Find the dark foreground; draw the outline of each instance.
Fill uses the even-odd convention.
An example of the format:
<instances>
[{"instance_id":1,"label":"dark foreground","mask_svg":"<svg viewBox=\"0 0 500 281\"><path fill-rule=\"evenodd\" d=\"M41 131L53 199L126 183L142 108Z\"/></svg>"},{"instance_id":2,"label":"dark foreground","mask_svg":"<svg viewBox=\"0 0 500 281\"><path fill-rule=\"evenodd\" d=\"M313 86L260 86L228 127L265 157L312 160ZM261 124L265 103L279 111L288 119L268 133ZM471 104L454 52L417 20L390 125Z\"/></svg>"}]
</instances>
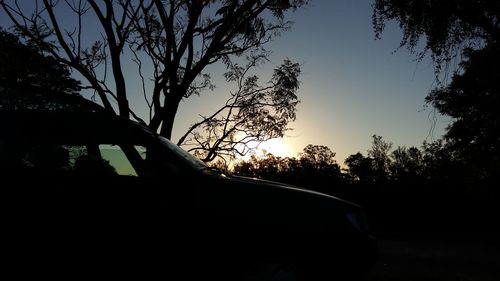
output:
<instances>
[{"instance_id":1,"label":"dark foreground","mask_svg":"<svg viewBox=\"0 0 500 281\"><path fill-rule=\"evenodd\" d=\"M435 233L417 233L379 234L380 258L367 279L371 281L489 281L500 281L500 245L498 233L463 234Z\"/></svg>"}]
</instances>

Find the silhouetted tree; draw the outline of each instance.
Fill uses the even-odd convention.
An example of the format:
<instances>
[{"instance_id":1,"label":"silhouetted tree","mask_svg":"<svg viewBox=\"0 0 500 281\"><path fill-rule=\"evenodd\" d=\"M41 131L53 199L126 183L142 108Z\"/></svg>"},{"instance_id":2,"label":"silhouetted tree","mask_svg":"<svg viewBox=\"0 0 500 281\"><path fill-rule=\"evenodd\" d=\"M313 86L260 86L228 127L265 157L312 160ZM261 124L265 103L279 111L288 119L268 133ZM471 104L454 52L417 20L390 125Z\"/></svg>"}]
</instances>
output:
<instances>
[{"instance_id":1,"label":"silhouetted tree","mask_svg":"<svg viewBox=\"0 0 500 281\"><path fill-rule=\"evenodd\" d=\"M251 155L250 159L246 161L239 161L234 167L232 172L238 175L253 177L262 179L273 180L288 182L284 174L286 173L288 168L287 161L283 158L275 156L271 153L265 152L265 155L261 157L256 157L255 155Z\"/></svg>"},{"instance_id":2,"label":"silhouetted tree","mask_svg":"<svg viewBox=\"0 0 500 281\"><path fill-rule=\"evenodd\" d=\"M446 87L436 89L427 97L427 101L437 108L440 113L453 117L452 123L448 126L445 137L450 144L450 148L457 152L463 160L467 162L476 173L478 177L492 176L500 173L500 72L499 68L500 62L500 44L492 44L483 49L474 51L469 49L465 52L466 58L462 63L463 72L454 75L450 84Z\"/></svg>"},{"instance_id":3,"label":"silhouetted tree","mask_svg":"<svg viewBox=\"0 0 500 281\"><path fill-rule=\"evenodd\" d=\"M415 183L418 180L422 178L424 167L423 157L422 153L418 148L414 147L407 148L399 146L390 155L392 160L390 164L390 169L391 179L395 181Z\"/></svg>"},{"instance_id":4,"label":"silhouetted tree","mask_svg":"<svg viewBox=\"0 0 500 281\"><path fill-rule=\"evenodd\" d=\"M435 89L427 96L427 101L444 114L454 118L446 133L446 147L443 151L453 154L453 164L456 169L462 169L466 164L469 168L466 174L481 178L500 172L499 157L498 109L499 101L498 84L500 73L498 69L500 44L500 3L495 0L441 0L419 1L377 0L374 7L373 20L376 36L380 36L387 21L396 20L402 29L403 35L401 46L405 46L415 53L422 36L426 39L425 48L420 52L416 52L420 59L429 51L435 63L437 73L452 59L461 54L461 68L456 71L450 84ZM450 163L442 162L444 168ZM463 176L463 173L455 173L456 176Z\"/></svg>"},{"instance_id":5,"label":"silhouetted tree","mask_svg":"<svg viewBox=\"0 0 500 281\"><path fill-rule=\"evenodd\" d=\"M449 144L442 139L440 139L430 143L425 141L422 146L423 162L425 167L424 174L427 180L435 182L445 182L460 181L466 172L462 169L462 165L455 155L452 149L450 149Z\"/></svg>"},{"instance_id":6,"label":"silhouetted tree","mask_svg":"<svg viewBox=\"0 0 500 281\"><path fill-rule=\"evenodd\" d=\"M298 185L304 185L304 182L308 180L303 177L303 172L302 161L294 157L285 157L283 160L283 167L287 168L283 171L283 178L284 182L285 182Z\"/></svg>"},{"instance_id":7,"label":"silhouetted tree","mask_svg":"<svg viewBox=\"0 0 500 281\"><path fill-rule=\"evenodd\" d=\"M374 135L372 137L372 147L368 151L368 155L373 161L373 169L375 173L375 180L378 181L387 180L389 176L389 168L391 161L389 154L390 150L392 147L392 143L384 141L382 136Z\"/></svg>"},{"instance_id":8,"label":"silhouetted tree","mask_svg":"<svg viewBox=\"0 0 500 281\"><path fill-rule=\"evenodd\" d=\"M308 162L312 164L314 168L320 169L323 167L330 165L335 165L336 163L335 157L336 153L332 151L329 147L322 145L314 145L310 144L305 147L300 155L300 160Z\"/></svg>"},{"instance_id":9,"label":"silhouetted tree","mask_svg":"<svg viewBox=\"0 0 500 281\"><path fill-rule=\"evenodd\" d=\"M245 161L240 161L235 164L231 172L237 175L249 177L257 177L257 173L258 174L256 165L257 159L255 155L251 155L249 160Z\"/></svg>"},{"instance_id":10,"label":"silhouetted tree","mask_svg":"<svg viewBox=\"0 0 500 281\"><path fill-rule=\"evenodd\" d=\"M225 161L227 160L223 158L219 159L219 160L208 163L209 166L218 170L225 174L229 174L231 173L230 168L228 161Z\"/></svg>"},{"instance_id":11,"label":"silhouetted tree","mask_svg":"<svg viewBox=\"0 0 500 281\"><path fill-rule=\"evenodd\" d=\"M55 1L45 0L39 5L32 5L27 8L16 1L1 0L0 5L19 33L42 50L49 53L59 61L78 71L95 91L108 111L115 112L110 99L117 102L119 115L126 117L133 113L128 102L130 91L124 76L124 69L130 69L129 61L135 63L142 81L152 81L152 90L147 92L144 85L142 90L150 110L149 127L170 139L179 104L182 100L201 93L204 89L211 88L210 75L204 72L207 66L221 61L230 67L233 59L250 52L263 51L263 46L273 38L290 27L291 23L285 19L286 12L293 11L306 4L307 0L277 0L261 1L253 0L237 1L233 0L167 1L154 0L126 1ZM103 38L90 41L86 28L96 26ZM75 23L72 27L68 22L72 17ZM146 65L152 67L145 71Z\"/></svg>"},{"instance_id":12,"label":"silhouetted tree","mask_svg":"<svg viewBox=\"0 0 500 281\"><path fill-rule=\"evenodd\" d=\"M347 171L353 180L356 180L362 182L370 183L375 181L375 177L376 173L374 169L374 162L373 158L365 157L360 151L347 157L344 162L348 167Z\"/></svg>"},{"instance_id":13,"label":"silhouetted tree","mask_svg":"<svg viewBox=\"0 0 500 281\"><path fill-rule=\"evenodd\" d=\"M491 43L500 41L500 25L498 21L500 14L500 6L497 0L430 0L426 1L416 0L376 0L374 5L373 18L373 24L376 36L379 38L385 27L385 23L392 20L397 21L403 32L403 36L400 45L406 47L420 59L430 51L436 67L436 71L440 71L442 66L461 53L463 48L470 47L481 48L484 43ZM425 45L420 44L420 38L425 38ZM418 50L419 46L424 46L422 50Z\"/></svg>"},{"instance_id":14,"label":"silhouetted tree","mask_svg":"<svg viewBox=\"0 0 500 281\"><path fill-rule=\"evenodd\" d=\"M53 57L45 55L34 44L23 44L16 35L7 32L0 29L0 87L11 89L17 89L21 91L31 91L35 89L49 93L52 92L76 94L80 91L80 83L76 80L70 77L70 73L67 66L63 65Z\"/></svg>"},{"instance_id":15,"label":"silhouetted tree","mask_svg":"<svg viewBox=\"0 0 500 281\"><path fill-rule=\"evenodd\" d=\"M264 86L258 85L259 76L248 73L255 67L259 66L267 57L259 54L246 57L249 63L245 66L241 66L235 63L230 63L229 70L225 75L227 82L236 84L236 89L224 106L211 115L192 125L185 135L179 139L178 145L186 145L187 149L205 161L212 161L216 158L233 158L237 155L244 156L262 142L275 138L283 136L289 122L295 120L296 106L299 102L296 93L299 86L298 76L300 72L300 66L286 59L280 67L275 69L271 80Z\"/></svg>"},{"instance_id":16,"label":"silhouetted tree","mask_svg":"<svg viewBox=\"0 0 500 281\"><path fill-rule=\"evenodd\" d=\"M300 153L299 158L302 170L302 176L307 180L307 185L316 189L326 192L340 182L341 178L341 169L334 158L336 154L329 147L322 145L315 145L309 144L304 148L302 153Z\"/></svg>"},{"instance_id":17,"label":"silhouetted tree","mask_svg":"<svg viewBox=\"0 0 500 281\"><path fill-rule=\"evenodd\" d=\"M336 162L334 158L335 154L330 148L320 145L310 145L306 146L301 154L299 159L292 157L277 157L270 153L266 153L263 157L257 157L253 154L248 161L239 161L234 167L233 171L235 174L283 182L300 186L325 192L330 192L343 183L344 178L341 173L340 167Z\"/></svg>"}]
</instances>

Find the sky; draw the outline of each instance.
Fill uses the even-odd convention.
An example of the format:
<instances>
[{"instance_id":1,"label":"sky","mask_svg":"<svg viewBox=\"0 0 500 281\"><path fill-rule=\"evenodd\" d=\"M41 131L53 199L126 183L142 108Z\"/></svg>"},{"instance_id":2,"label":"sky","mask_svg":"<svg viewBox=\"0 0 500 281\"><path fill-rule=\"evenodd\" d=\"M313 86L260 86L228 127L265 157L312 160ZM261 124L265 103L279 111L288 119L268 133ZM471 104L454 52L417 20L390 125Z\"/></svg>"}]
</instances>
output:
<instances>
[{"instance_id":1,"label":"sky","mask_svg":"<svg viewBox=\"0 0 500 281\"><path fill-rule=\"evenodd\" d=\"M272 68L280 64L286 57L301 64L300 88L297 93L301 102L298 106L297 120L289 125L293 130L288 131L284 139L260 146L280 156L296 156L308 144L325 145L338 154L335 158L341 165L349 155L359 152L365 153L371 144L371 136L376 134L393 143L393 147L402 146L420 146L424 140L432 141L441 137L449 120L436 114L431 108L425 106L424 98L435 85L433 65L429 59L419 62L405 49L398 50L401 34L396 24L388 24L380 40L375 40L371 19L373 0L314 0L307 6L288 16L294 23L290 31L285 32L266 47L273 52L269 64L258 70L264 81L269 80ZM181 103L174 127L173 140L178 139L190 125L198 120L199 115L214 112L228 98L229 90L222 79L215 77L216 89L190 98ZM140 92L140 87L136 72L126 72L131 92ZM144 114L145 105L140 96L130 99L133 107ZM7 27L6 16L0 12L0 26ZM91 31L92 26L85 26Z\"/></svg>"},{"instance_id":2,"label":"sky","mask_svg":"<svg viewBox=\"0 0 500 281\"><path fill-rule=\"evenodd\" d=\"M268 47L273 52L271 63L278 65L285 57L301 64L301 84L298 94L301 101L298 107L297 120L289 126L294 129L287 132L283 142L285 148L278 149L280 141L263 147L281 156L296 156L307 144L326 145L336 153L336 161L341 164L349 155L359 152L365 154L371 145L371 135L376 134L393 143L393 148L399 146L421 146L424 140L433 141L441 137L449 120L439 115L431 108L425 106L425 96L435 85L435 77L432 62L428 59L417 63L414 56L405 49L398 50L401 37L401 32L395 23L388 25L380 40L375 40L371 19L372 13L372 1L353 0L338 0L334 1L314 0L309 6L290 15L290 19L294 21L292 29L274 40ZM194 97L189 101L182 104L174 132L181 130L192 115L189 109L196 109L193 105L206 106L213 95L209 94L201 97ZM224 91L222 85L217 85L216 92Z\"/></svg>"}]
</instances>

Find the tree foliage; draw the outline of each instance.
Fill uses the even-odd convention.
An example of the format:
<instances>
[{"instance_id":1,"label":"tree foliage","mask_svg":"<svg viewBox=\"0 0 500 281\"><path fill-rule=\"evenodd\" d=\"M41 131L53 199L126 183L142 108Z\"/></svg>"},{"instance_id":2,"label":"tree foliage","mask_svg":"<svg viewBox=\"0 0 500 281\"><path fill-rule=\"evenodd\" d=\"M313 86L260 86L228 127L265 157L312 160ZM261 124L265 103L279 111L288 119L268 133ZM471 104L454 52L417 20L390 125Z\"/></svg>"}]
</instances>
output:
<instances>
[{"instance_id":1,"label":"tree foliage","mask_svg":"<svg viewBox=\"0 0 500 281\"><path fill-rule=\"evenodd\" d=\"M23 44L16 35L7 32L0 29L0 86L11 89L15 88L22 89L34 88L48 92L61 92L72 94L78 93L80 89L80 83L76 80L70 77L70 73L67 67L52 57L44 55L34 44Z\"/></svg>"},{"instance_id":2,"label":"tree foliage","mask_svg":"<svg viewBox=\"0 0 500 281\"><path fill-rule=\"evenodd\" d=\"M422 58L430 51L438 72L445 63L460 54L464 47L479 47L488 42L497 42L500 38L500 3L496 0L431 0L427 1L415 0L402 1L398 0L376 0L374 5L373 18L373 24L376 36L379 38L385 27L386 22L394 20L398 22L403 34L400 46L405 47L417 54L417 58ZM420 49L421 38L425 38L424 49Z\"/></svg>"},{"instance_id":3,"label":"tree foliage","mask_svg":"<svg viewBox=\"0 0 500 281\"><path fill-rule=\"evenodd\" d=\"M459 168L461 166L455 154L450 148L448 143L442 139L440 139L433 142L424 142L422 146L423 162L425 168L424 171L424 176L427 180L431 180L441 182L453 182L453 177L461 181L461 176L464 176L464 170Z\"/></svg>"},{"instance_id":4,"label":"tree foliage","mask_svg":"<svg viewBox=\"0 0 500 281\"><path fill-rule=\"evenodd\" d=\"M449 192L472 192L467 187L483 186L483 191L488 190L495 181L477 177L477 171L453 148L453 144L442 139L431 142L424 141L420 147L411 147L401 146L391 149L391 143L386 141L380 136L374 134L372 146L368 151L369 157L360 152L350 155L344 160L345 168L341 169L333 158L334 152L326 146L320 145L309 145L305 147L298 157L278 157L268 153L261 157L252 156L248 161L239 161L229 173L287 183L335 195L352 196L359 199L357 192L362 192L369 197L372 191L391 192L398 190L403 193L411 190L417 194L421 192L428 192L450 196ZM385 170L380 171L380 166L377 162L384 163Z\"/></svg>"},{"instance_id":5,"label":"tree foliage","mask_svg":"<svg viewBox=\"0 0 500 281\"><path fill-rule=\"evenodd\" d=\"M391 153L391 157L392 161L389 168L391 176L394 180L406 182L411 182L416 180L423 175L423 169L424 169L422 152L416 147L411 147L399 146Z\"/></svg>"},{"instance_id":6,"label":"tree foliage","mask_svg":"<svg viewBox=\"0 0 500 281\"><path fill-rule=\"evenodd\" d=\"M282 65L275 69L272 78L263 86L259 84L259 76L250 72L256 67L260 66L266 59L266 54L253 54L247 57L248 63L244 66L234 63L229 63L229 68L225 75L227 82L234 84L236 89L222 107L210 116L204 117L198 122L192 125L186 134L180 138L178 145L184 145L205 161L212 161L216 158L234 158L235 155L244 156L262 142L273 138L282 137L287 129L288 122L295 120L296 106L299 102L296 92L299 86L298 77L300 73L300 66L287 59Z\"/></svg>"},{"instance_id":7,"label":"tree foliage","mask_svg":"<svg viewBox=\"0 0 500 281\"><path fill-rule=\"evenodd\" d=\"M454 75L451 83L447 86L433 90L427 98L428 102L432 104L441 113L452 117L453 119L447 130L445 137L450 142L451 146L468 164L491 174L496 174L500 169L499 163L500 159L500 77L500 44L491 44L480 50L469 50L465 52L466 58L462 63L463 72Z\"/></svg>"},{"instance_id":8,"label":"tree foliage","mask_svg":"<svg viewBox=\"0 0 500 281\"><path fill-rule=\"evenodd\" d=\"M349 156L345 159L344 163L347 167L347 173L349 174L352 181L359 181L365 183L371 183L375 181L375 174L374 170L373 159L369 157L365 157L360 151L356 153Z\"/></svg>"},{"instance_id":9,"label":"tree foliage","mask_svg":"<svg viewBox=\"0 0 500 281\"><path fill-rule=\"evenodd\" d=\"M342 176L340 167L336 162L334 158L335 154L328 146L308 144L298 158L292 157L278 157L268 153L262 157L257 157L253 154L248 161L241 161L236 164L233 169L233 173L240 175L278 181L297 185L312 189L328 192L328 190L344 180Z\"/></svg>"},{"instance_id":10,"label":"tree foliage","mask_svg":"<svg viewBox=\"0 0 500 281\"><path fill-rule=\"evenodd\" d=\"M460 67L455 71L450 84L443 87L442 83L427 96L426 101L432 105L442 114L452 117L453 119L446 132L446 150L462 163L459 167L469 166L469 172L475 169L475 177L484 178L494 176L499 172L500 149L499 120L498 110L500 91L498 82L500 77L499 63L500 39L500 2L495 0L439 0L422 1L376 0L374 7L373 20L376 35L380 36L387 21L394 20L398 22L403 32L401 46L405 46L422 58L426 53L430 52L436 65L436 73L440 72L442 67L458 55L462 55ZM422 38L426 39L424 49L416 52Z\"/></svg>"},{"instance_id":11,"label":"tree foliage","mask_svg":"<svg viewBox=\"0 0 500 281\"><path fill-rule=\"evenodd\" d=\"M367 151L368 155L373 161L373 167L375 174L375 180L378 181L386 179L389 172L390 161L390 150L392 147L392 143L383 140L382 136L374 135L372 137L372 147Z\"/></svg>"},{"instance_id":12,"label":"tree foliage","mask_svg":"<svg viewBox=\"0 0 500 281\"><path fill-rule=\"evenodd\" d=\"M330 165L335 165L336 163L335 157L336 153L332 151L329 147L322 145L314 145L310 144L305 147L300 155L300 160L305 161L312 164L315 168L319 168L324 167Z\"/></svg>"},{"instance_id":13,"label":"tree foliage","mask_svg":"<svg viewBox=\"0 0 500 281\"><path fill-rule=\"evenodd\" d=\"M336 154L329 147L322 145L316 145L308 144L299 155L300 166L303 174L306 178L310 180L310 185L323 188L333 185L341 180L341 169L334 158Z\"/></svg>"}]
</instances>

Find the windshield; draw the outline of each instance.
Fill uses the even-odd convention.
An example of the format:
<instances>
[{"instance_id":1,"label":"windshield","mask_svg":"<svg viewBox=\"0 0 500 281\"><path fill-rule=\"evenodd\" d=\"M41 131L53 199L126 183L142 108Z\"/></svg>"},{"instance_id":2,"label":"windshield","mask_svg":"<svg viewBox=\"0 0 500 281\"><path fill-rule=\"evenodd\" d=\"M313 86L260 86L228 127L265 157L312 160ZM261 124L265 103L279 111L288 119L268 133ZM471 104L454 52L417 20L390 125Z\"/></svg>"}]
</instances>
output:
<instances>
[{"instance_id":1,"label":"windshield","mask_svg":"<svg viewBox=\"0 0 500 281\"><path fill-rule=\"evenodd\" d=\"M188 165L199 171L201 171L209 169L209 168L205 163L194 156L188 152L184 150L178 146L174 144L167 139L163 137L158 136L158 138L161 142L163 144L167 146L169 150L187 162Z\"/></svg>"}]
</instances>

